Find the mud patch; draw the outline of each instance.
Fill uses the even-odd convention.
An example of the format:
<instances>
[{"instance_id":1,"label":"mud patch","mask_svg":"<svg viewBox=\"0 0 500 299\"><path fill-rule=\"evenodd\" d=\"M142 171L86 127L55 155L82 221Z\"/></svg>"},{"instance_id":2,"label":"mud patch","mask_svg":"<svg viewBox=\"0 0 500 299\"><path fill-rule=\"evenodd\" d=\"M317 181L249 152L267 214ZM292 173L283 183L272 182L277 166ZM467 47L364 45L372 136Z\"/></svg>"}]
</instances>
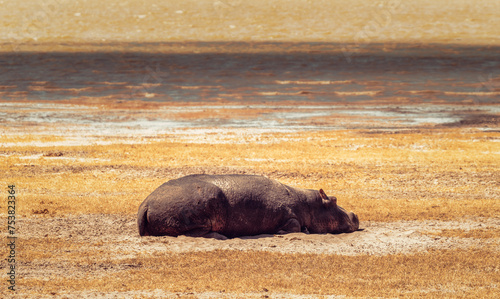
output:
<instances>
[{"instance_id":1,"label":"mud patch","mask_svg":"<svg viewBox=\"0 0 500 299\"><path fill-rule=\"evenodd\" d=\"M449 127L486 127L486 128L490 127L497 128L500 124L500 115L494 114L480 113L476 115L469 115L465 116L462 120L448 124L444 124L444 126Z\"/></svg>"}]
</instances>

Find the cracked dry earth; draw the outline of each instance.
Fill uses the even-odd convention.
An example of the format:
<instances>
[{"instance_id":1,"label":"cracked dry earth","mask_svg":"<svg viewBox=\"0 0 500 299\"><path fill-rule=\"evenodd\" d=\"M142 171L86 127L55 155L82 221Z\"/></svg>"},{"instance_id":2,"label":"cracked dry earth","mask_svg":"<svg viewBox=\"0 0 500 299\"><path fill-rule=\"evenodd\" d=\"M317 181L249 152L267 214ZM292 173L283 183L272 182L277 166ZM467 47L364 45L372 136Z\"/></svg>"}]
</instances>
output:
<instances>
[{"instance_id":1,"label":"cracked dry earth","mask_svg":"<svg viewBox=\"0 0 500 299\"><path fill-rule=\"evenodd\" d=\"M168 252L172 253L223 250L248 251L265 251L291 254L296 253L330 254L341 255L382 255L420 252L432 249L462 249L487 247L494 250L500 250L500 244L496 238L482 239L439 236L443 230L460 229L465 231L500 227L500 219L484 218L469 219L462 221L433 221L361 222L361 230L350 234L312 234L296 233L284 235L263 235L222 240L186 237L140 237L137 232L135 215L116 215L85 214L63 217L38 216L19 220L19 240L22 248L24 240L31 240L40 243L40 239L46 239L47 248L34 248L40 252L46 251L44 257L21 262L19 276L28 279L41 279L59 276L78 279L111 275L116 272L141 266L127 262L119 263L107 263L111 260L117 261L135 258L145 252L152 255ZM153 290L149 291L135 291L129 294L121 293L106 293L105 297L142 296L167 297L170 295ZM93 261L81 265L67 256L86 256ZM76 245L72 246L51 247L49 243L65 240ZM197 298L208 298L219 297L223 294L197 294ZM86 292L81 294L71 293L71 297L76 296L99 296L99 294ZM295 298L310 298L306 296L288 294ZM231 294L224 294L223 297L231 297ZM285 298L291 298L285 294L280 294ZM245 297L254 297L251 293ZM64 294L57 294L64 299Z\"/></svg>"}]
</instances>

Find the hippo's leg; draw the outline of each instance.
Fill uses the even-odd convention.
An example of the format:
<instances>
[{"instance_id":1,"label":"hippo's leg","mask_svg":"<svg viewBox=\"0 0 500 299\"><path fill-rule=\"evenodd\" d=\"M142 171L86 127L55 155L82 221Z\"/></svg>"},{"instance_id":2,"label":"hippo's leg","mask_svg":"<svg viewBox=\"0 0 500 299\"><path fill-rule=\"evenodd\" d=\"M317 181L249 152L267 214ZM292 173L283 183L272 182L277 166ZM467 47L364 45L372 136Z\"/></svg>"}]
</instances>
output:
<instances>
[{"instance_id":1,"label":"hippo's leg","mask_svg":"<svg viewBox=\"0 0 500 299\"><path fill-rule=\"evenodd\" d=\"M184 235L193 237L197 237L212 238L219 240L224 240L228 239L227 237L223 235L216 232L211 231L209 228L196 228L185 232Z\"/></svg>"},{"instance_id":2,"label":"hippo's leg","mask_svg":"<svg viewBox=\"0 0 500 299\"><path fill-rule=\"evenodd\" d=\"M215 232L210 232L206 234L201 237L209 238L213 238L219 240L225 240L229 239L225 236L219 233Z\"/></svg>"},{"instance_id":3,"label":"hippo's leg","mask_svg":"<svg viewBox=\"0 0 500 299\"><path fill-rule=\"evenodd\" d=\"M291 218L293 219L289 219L278 231L278 234L284 234L297 232L301 232L301 226L299 222L296 218Z\"/></svg>"}]
</instances>

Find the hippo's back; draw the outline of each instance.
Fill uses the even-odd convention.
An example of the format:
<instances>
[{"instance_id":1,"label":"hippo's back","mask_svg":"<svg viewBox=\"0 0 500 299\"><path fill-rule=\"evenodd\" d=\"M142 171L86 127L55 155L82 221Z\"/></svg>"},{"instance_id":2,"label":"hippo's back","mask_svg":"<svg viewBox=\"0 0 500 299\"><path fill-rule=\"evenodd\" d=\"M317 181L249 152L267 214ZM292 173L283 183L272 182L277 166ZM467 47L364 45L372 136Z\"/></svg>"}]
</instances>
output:
<instances>
[{"instance_id":1,"label":"hippo's back","mask_svg":"<svg viewBox=\"0 0 500 299\"><path fill-rule=\"evenodd\" d=\"M213 184L214 185L221 189L230 203L235 204L240 201L256 200L263 201L280 205L294 201L296 188L289 187L275 180L270 179L266 177L255 175L244 175L235 174L231 175L193 175L174 180L183 183L189 181L200 181Z\"/></svg>"},{"instance_id":2,"label":"hippo's back","mask_svg":"<svg viewBox=\"0 0 500 299\"><path fill-rule=\"evenodd\" d=\"M188 180L193 179L212 184L221 189L229 205L229 214L224 229L221 233L229 237L240 235L252 235L264 233L275 233L276 226L286 221L292 213L292 207L298 199L293 189L274 180L262 176L250 175L192 175L184 178Z\"/></svg>"}]
</instances>

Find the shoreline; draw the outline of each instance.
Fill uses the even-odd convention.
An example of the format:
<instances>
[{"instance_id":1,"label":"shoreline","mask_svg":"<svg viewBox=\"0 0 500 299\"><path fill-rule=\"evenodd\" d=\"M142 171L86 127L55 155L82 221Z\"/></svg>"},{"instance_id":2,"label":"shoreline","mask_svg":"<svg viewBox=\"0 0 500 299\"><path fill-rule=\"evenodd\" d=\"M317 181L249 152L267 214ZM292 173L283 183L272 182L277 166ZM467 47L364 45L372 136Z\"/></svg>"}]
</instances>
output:
<instances>
[{"instance_id":1,"label":"shoreline","mask_svg":"<svg viewBox=\"0 0 500 299\"><path fill-rule=\"evenodd\" d=\"M146 41L142 40L132 41L117 40L113 41L52 41L38 42L30 40L8 41L0 40L0 54L17 53L15 54L44 53L117 53L130 54L134 53L155 54L193 54L197 55L208 54L298 54L296 53L343 55L347 60L349 56L366 55L410 55L416 57L426 55L446 55L452 57L463 56L474 56L479 50L484 54L494 55L500 47L500 42L480 42L466 39L461 42L412 40L414 41L397 40L379 41L360 41L344 40L340 41L304 40L182 40Z\"/></svg>"},{"instance_id":2,"label":"shoreline","mask_svg":"<svg viewBox=\"0 0 500 299\"><path fill-rule=\"evenodd\" d=\"M200 135L225 132L258 134L269 133L309 131L348 130L397 131L443 129L457 127L469 127L484 131L498 131L500 127L500 105L457 105L407 104L395 103L391 105L332 104L316 103L292 105L288 102L263 104L241 104L229 103L216 105L212 103L199 104L147 102L119 103L112 101L105 101L88 103L78 101L54 102L23 101L15 103L9 102L0 102L0 112L4 121L2 133L15 132L22 135L43 134L59 136L69 139L76 137L115 137L131 135L139 137L155 137L172 134L177 135Z\"/></svg>"}]
</instances>

